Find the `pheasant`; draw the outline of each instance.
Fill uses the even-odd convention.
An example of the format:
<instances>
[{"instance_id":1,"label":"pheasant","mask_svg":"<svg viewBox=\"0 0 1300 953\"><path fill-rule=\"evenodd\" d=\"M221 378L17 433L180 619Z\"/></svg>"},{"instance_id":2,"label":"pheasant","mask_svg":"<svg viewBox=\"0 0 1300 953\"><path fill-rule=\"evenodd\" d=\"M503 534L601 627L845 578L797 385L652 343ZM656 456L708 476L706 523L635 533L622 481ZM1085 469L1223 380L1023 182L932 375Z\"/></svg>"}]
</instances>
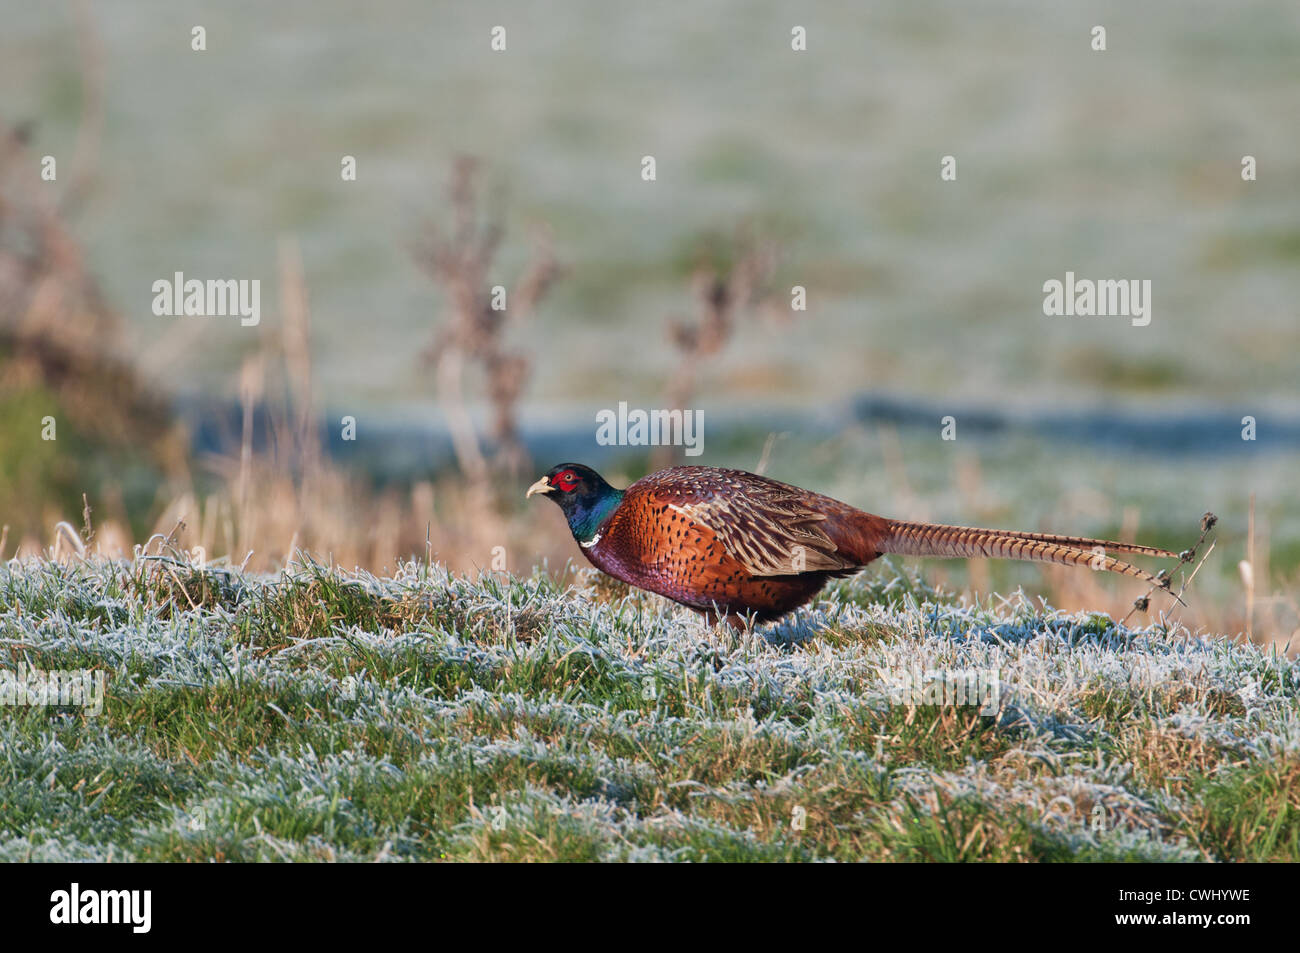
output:
<instances>
[{"instance_id":1,"label":"pheasant","mask_svg":"<svg viewBox=\"0 0 1300 953\"><path fill-rule=\"evenodd\" d=\"M722 618L739 629L747 616L760 623L774 620L809 601L830 579L853 575L882 554L1019 559L1091 567L1136 577L1166 589L1169 581L1105 554L1109 552L1176 559L1178 554L1158 548L1070 536L970 528L889 519L863 511L831 498L745 471L698 466L670 467L645 476L624 490L615 489L590 467L568 462L555 467L529 487L526 496L545 493L561 507L574 538L590 562L604 572L634 586L657 593L705 614L711 624Z\"/></svg>"}]
</instances>

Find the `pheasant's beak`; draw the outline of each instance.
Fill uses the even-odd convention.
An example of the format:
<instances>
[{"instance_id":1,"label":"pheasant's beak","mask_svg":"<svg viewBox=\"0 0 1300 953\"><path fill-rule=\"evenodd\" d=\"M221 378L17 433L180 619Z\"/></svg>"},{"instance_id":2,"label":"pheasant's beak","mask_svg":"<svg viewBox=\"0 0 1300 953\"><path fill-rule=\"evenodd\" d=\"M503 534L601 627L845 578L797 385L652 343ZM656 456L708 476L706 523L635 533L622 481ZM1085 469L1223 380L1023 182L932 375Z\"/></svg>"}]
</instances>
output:
<instances>
[{"instance_id":1,"label":"pheasant's beak","mask_svg":"<svg viewBox=\"0 0 1300 953\"><path fill-rule=\"evenodd\" d=\"M554 490L547 477L542 477L527 489L526 498L530 497L536 493L548 493Z\"/></svg>"}]
</instances>

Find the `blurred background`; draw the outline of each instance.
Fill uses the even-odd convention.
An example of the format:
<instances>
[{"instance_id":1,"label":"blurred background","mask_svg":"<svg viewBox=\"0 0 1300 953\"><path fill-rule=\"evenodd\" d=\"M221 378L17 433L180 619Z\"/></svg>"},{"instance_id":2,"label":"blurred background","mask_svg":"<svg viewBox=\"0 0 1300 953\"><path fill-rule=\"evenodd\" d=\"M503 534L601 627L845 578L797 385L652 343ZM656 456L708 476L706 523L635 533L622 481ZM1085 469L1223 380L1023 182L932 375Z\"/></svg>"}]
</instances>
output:
<instances>
[{"instance_id":1,"label":"blurred background","mask_svg":"<svg viewBox=\"0 0 1300 953\"><path fill-rule=\"evenodd\" d=\"M684 406L704 412L704 453L688 462L753 468L889 516L1130 539L1181 550L1197 539L1202 511L1219 514L1218 546L1194 582L1188 623L1283 646L1298 635L1300 405L1296 372L1300 341L1300 129L1295 122L1300 5L1285 3L893 4L727 2L669 5L390 2L48 3L7 8L0 44L0 553L127 553L156 534L207 559L274 570L297 549L380 572L415 554L463 568L558 569L579 556L554 506L524 506L522 488L561 459L591 463L618 486L681 455L595 442L597 411ZM925 578L963 592L1043 595L1059 606L1126 613L1141 586L1052 567L927 561ZM1151 279L1152 321L1043 316L1044 281L1078 277ZM155 316L152 283L180 271L188 278L260 279L262 319ZM793 286L806 287L807 311L791 310ZM939 178L944 155L956 157L956 181ZM793 27L807 29L807 51L791 50ZM504 312L490 306L493 285L508 289ZM1092 50L1093 26L1106 27L1106 52ZM941 440L943 417L955 417L957 440ZM1245 155L1256 157L1257 181L1242 180ZM41 179L43 156L56 157L57 178ZM341 176L343 156L356 157L355 182ZM493 27L505 26L505 51L491 49ZM1242 440L1244 416L1255 418L1257 440ZM656 180L642 180L645 155L656 158Z\"/></svg>"}]
</instances>

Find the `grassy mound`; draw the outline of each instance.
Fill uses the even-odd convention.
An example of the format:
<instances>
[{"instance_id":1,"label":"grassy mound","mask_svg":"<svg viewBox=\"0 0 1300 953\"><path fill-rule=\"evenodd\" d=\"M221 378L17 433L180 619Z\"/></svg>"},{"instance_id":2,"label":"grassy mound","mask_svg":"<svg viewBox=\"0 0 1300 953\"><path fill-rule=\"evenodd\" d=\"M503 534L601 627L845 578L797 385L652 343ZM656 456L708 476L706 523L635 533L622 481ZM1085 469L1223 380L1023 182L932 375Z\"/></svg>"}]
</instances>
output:
<instances>
[{"instance_id":1,"label":"grassy mound","mask_svg":"<svg viewBox=\"0 0 1300 953\"><path fill-rule=\"evenodd\" d=\"M91 669L106 681L101 709L0 706L0 859L269 860L1297 860L1300 852L1300 668L1252 647L1158 629L1126 630L1101 616L1067 616L1017 600L969 609L908 579L879 577L841 586L786 623L744 637L713 630L674 606L582 573L570 587L547 577L462 579L413 563L386 580L306 565L272 578L144 558L132 563L0 564L0 664L10 671ZM978 681L979 699L953 693Z\"/></svg>"}]
</instances>

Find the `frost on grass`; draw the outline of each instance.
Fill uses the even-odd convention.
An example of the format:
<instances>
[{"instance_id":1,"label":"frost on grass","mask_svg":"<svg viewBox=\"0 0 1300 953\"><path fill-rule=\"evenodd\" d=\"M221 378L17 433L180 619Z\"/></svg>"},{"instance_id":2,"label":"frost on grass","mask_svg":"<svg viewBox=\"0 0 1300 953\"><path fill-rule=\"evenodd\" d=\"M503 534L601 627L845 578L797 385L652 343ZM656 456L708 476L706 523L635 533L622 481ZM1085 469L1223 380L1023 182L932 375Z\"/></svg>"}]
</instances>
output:
<instances>
[{"instance_id":1,"label":"frost on grass","mask_svg":"<svg viewBox=\"0 0 1300 953\"><path fill-rule=\"evenodd\" d=\"M307 563L274 577L160 562L58 564L13 561L0 566L0 667L16 671L93 669L107 678L103 712L15 705L0 706L0 860L918 860L1293 860L1300 856L1300 678L1296 663L1229 640L1161 628L1127 629L1102 616L1062 614L1019 598L968 607L908 576L872 575L837 586L806 610L755 633L710 629L691 613L644 593L612 589L587 572L566 588L546 576L464 578L408 563L391 578L338 572Z\"/></svg>"}]
</instances>

